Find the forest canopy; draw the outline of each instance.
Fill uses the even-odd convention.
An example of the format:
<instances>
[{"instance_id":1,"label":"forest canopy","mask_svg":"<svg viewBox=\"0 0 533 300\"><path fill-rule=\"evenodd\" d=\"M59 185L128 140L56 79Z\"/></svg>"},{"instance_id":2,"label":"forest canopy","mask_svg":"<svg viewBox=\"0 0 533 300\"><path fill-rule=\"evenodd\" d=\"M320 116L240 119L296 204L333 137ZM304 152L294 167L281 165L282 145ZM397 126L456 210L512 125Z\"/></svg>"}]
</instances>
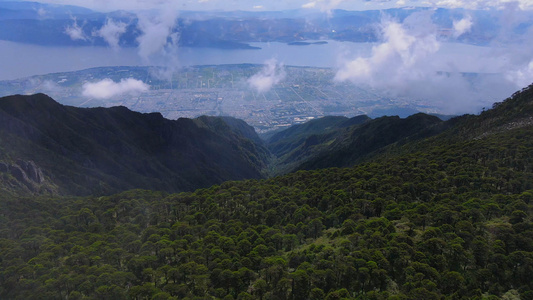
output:
<instances>
[{"instance_id":1,"label":"forest canopy","mask_svg":"<svg viewBox=\"0 0 533 300\"><path fill-rule=\"evenodd\" d=\"M436 144L422 151L378 160L351 168L302 171L267 180L230 182L189 193L174 194L137 190L106 197L68 198L3 198L1 202L0 235L0 299L26 299L38 296L43 299L294 299L457 299L461 298L488 299L512 295L527 299L532 298L533 250L533 172L531 128L522 128L478 139L443 145Z\"/></svg>"},{"instance_id":2,"label":"forest canopy","mask_svg":"<svg viewBox=\"0 0 533 300\"><path fill-rule=\"evenodd\" d=\"M334 168L296 172L270 179L227 182L192 192L174 194L143 190L133 190L109 196L69 197L0 195L0 299L372 299L533 299L533 160L532 91L531 87L478 116L464 116L451 121L451 127L442 134L401 144L394 144L370 160L350 168Z\"/></svg>"}]
</instances>

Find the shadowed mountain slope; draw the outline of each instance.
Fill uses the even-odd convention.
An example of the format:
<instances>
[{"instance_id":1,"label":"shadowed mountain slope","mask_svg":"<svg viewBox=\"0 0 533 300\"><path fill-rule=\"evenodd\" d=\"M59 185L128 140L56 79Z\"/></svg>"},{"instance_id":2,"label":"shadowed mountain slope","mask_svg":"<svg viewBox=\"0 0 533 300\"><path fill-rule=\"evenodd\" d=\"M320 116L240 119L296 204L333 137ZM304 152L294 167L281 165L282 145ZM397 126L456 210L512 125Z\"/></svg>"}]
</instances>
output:
<instances>
[{"instance_id":1,"label":"shadowed mountain slope","mask_svg":"<svg viewBox=\"0 0 533 300\"><path fill-rule=\"evenodd\" d=\"M533 124L533 90L531 86L514 94L509 98L502 102L495 103L492 109L483 112L479 115L464 115L444 121L435 116L419 113L403 119L396 116L371 119L365 116L361 116L350 119L339 117L326 117L295 126L276 133L267 139L267 146L277 159L271 168L274 174L286 173L303 169L307 170L334 167L348 167L383 156L396 155L400 153L415 152L429 147L433 144L448 143L482 138L517 128L527 127Z\"/></svg>"},{"instance_id":2,"label":"shadowed mountain slope","mask_svg":"<svg viewBox=\"0 0 533 300\"><path fill-rule=\"evenodd\" d=\"M340 117L328 117L316 120L300 125L291 127L274 135L268 139L267 144L269 149L277 159L273 168L274 172L283 173L303 169L315 169L333 167L348 167L369 159L375 155L380 153L393 144L401 144L422 139L440 133L450 126L447 123L434 116L419 113L403 119L396 116L371 119L366 116L360 116L349 119Z\"/></svg>"},{"instance_id":3,"label":"shadowed mountain slope","mask_svg":"<svg viewBox=\"0 0 533 300\"><path fill-rule=\"evenodd\" d=\"M249 178L261 178L269 155L267 150L257 143L258 139L251 128L243 122L231 119L230 125L220 118L204 117L189 119L167 120L158 113L143 114L131 111L124 107L100 108L79 108L63 106L44 94L30 96L11 96L0 99L0 139L2 143L0 158L3 162L0 171L4 170L2 183L8 191L20 188L27 191L82 195L107 193L134 188L140 188L169 191L184 191L208 186L225 181ZM43 174L38 180L25 180L29 173ZM24 169L21 164L34 166L33 171L23 172L9 170Z\"/></svg>"}]
</instances>

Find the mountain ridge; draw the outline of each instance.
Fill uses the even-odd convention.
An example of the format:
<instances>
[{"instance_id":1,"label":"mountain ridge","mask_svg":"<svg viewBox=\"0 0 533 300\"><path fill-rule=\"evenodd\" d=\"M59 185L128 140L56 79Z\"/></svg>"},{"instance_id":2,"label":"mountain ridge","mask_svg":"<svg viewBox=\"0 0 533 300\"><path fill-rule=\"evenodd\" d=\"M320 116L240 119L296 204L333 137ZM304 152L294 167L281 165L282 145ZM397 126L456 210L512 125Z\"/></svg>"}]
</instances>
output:
<instances>
[{"instance_id":1,"label":"mountain ridge","mask_svg":"<svg viewBox=\"0 0 533 300\"><path fill-rule=\"evenodd\" d=\"M54 175L63 172L78 174L82 178L84 173L92 174L89 185L98 186L98 181L110 186L102 188L102 191L117 191L116 186L123 186L119 190L137 187L161 189L170 191L187 190L208 186L222 181L249 178L263 178L262 171L268 155L262 146L249 141L244 135L228 126L222 131L217 132L204 122L216 120L210 118L167 120L158 113L143 114L131 111L124 107L102 108L79 108L63 106L43 94L38 94L33 96L14 96L1 98L0 105L2 132L5 140L18 141L27 147L13 147L5 150L13 156L20 149L23 157L27 160L39 155L34 162L42 168L46 165L45 171L51 168L55 170ZM58 167L46 162L46 155L55 158ZM70 169L62 164L62 160L67 160L72 165ZM63 184L63 189L67 189L68 184ZM60 179L56 177L62 183L67 178ZM128 181L136 182L132 186ZM100 177L107 180L99 181Z\"/></svg>"},{"instance_id":2,"label":"mountain ridge","mask_svg":"<svg viewBox=\"0 0 533 300\"><path fill-rule=\"evenodd\" d=\"M5 97L0 100L0 140L9 141L0 147L0 169L6 176L3 181L7 191L16 191L18 187L29 193L74 194L104 194L135 188L155 189L170 192L191 190L230 180L266 178L296 171L337 167L350 167L384 157L410 153L444 141L454 143L459 139L474 140L533 124L533 106L530 100L533 95L531 85L477 116L465 115L443 121L437 117L421 113L404 118L389 116L372 119L366 116L346 117L324 117L274 133L263 141L246 122L230 117L217 117L201 116L195 119L166 120L160 113L136 113L123 106L107 108L79 108L61 105L44 94Z\"/></svg>"}]
</instances>

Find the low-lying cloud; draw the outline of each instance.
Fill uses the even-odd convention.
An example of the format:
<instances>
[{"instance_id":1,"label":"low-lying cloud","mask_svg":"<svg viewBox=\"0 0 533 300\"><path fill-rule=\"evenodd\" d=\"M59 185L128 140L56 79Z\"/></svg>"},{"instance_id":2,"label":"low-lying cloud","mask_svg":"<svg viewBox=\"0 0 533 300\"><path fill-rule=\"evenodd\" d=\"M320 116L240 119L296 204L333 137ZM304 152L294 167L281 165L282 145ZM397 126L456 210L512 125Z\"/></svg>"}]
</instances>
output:
<instances>
[{"instance_id":1,"label":"low-lying cloud","mask_svg":"<svg viewBox=\"0 0 533 300\"><path fill-rule=\"evenodd\" d=\"M275 59L271 59L266 61L264 66L261 71L249 78L247 81L249 85L260 93L265 92L271 89L275 85L282 81L285 78L286 74L282 64Z\"/></svg>"},{"instance_id":2,"label":"low-lying cloud","mask_svg":"<svg viewBox=\"0 0 533 300\"><path fill-rule=\"evenodd\" d=\"M510 4L515 5L521 9L527 9L533 7L533 2L530 0L364 0L364 2L371 3L394 3L398 6L413 5L420 5L434 7L457 8L470 9L474 10L497 9L503 9Z\"/></svg>"},{"instance_id":3,"label":"low-lying cloud","mask_svg":"<svg viewBox=\"0 0 533 300\"><path fill-rule=\"evenodd\" d=\"M111 19L107 19L106 24L101 27L98 31L93 32L93 35L101 37L107 42L112 49L117 50L120 48L119 44L121 36L126 32L127 24L120 21L116 22Z\"/></svg>"},{"instance_id":4,"label":"low-lying cloud","mask_svg":"<svg viewBox=\"0 0 533 300\"><path fill-rule=\"evenodd\" d=\"M439 31L432 21L432 10L413 13L402 22L390 18L384 17L380 25L381 42L373 47L370 55L344 60L335 77L338 82L349 81L357 85L368 87L389 97L405 99L409 101L430 101L445 113L455 114L473 112L490 105L496 101L500 101L511 93L530 84L533 80L533 46L526 46L533 42L533 29L521 36L519 44L506 44L506 48L496 47L484 47L483 56L467 58L468 53L463 50L461 59L441 50L445 45L446 39L439 35ZM470 31L476 22L468 15L454 22L453 36L458 37ZM498 40L492 42L498 45Z\"/></svg>"},{"instance_id":5,"label":"low-lying cloud","mask_svg":"<svg viewBox=\"0 0 533 300\"><path fill-rule=\"evenodd\" d=\"M469 16L457 21L458 20L453 21L453 26L454 30L453 34L454 38L457 38L461 36L466 33L470 32L471 29L473 25L473 22L471 16Z\"/></svg>"},{"instance_id":6,"label":"low-lying cloud","mask_svg":"<svg viewBox=\"0 0 533 300\"><path fill-rule=\"evenodd\" d=\"M71 26L67 26L64 31L73 41L82 40L87 40L87 36L85 34L83 30L83 26L78 26L76 18L73 19L73 23Z\"/></svg>"},{"instance_id":7,"label":"low-lying cloud","mask_svg":"<svg viewBox=\"0 0 533 300\"><path fill-rule=\"evenodd\" d=\"M348 62L337 72L335 80L340 81L348 80L358 84L368 85L374 88L397 90L401 89L409 83L425 79L429 75L434 73L431 56L439 50L440 44L437 40L435 27L431 21L431 12L426 11L413 14L406 19L403 24L389 18L384 18L381 24L382 43L373 47L371 55L367 57L358 57Z\"/></svg>"},{"instance_id":8,"label":"low-lying cloud","mask_svg":"<svg viewBox=\"0 0 533 300\"><path fill-rule=\"evenodd\" d=\"M177 10L170 9L157 15L138 14L138 28L142 34L136 39L139 45L138 50L139 55L144 59L147 60L153 55L158 54L166 54L178 45L179 37L178 33L174 32L177 20Z\"/></svg>"},{"instance_id":9,"label":"low-lying cloud","mask_svg":"<svg viewBox=\"0 0 533 300\"><path fill-rule=\"evenodd\" d=\"M95 99L107 99L121 95L128 94L133 95L148 91L150 86L139 80L133 79L134 78L123 79L119 82L115 82L108 78L92 83L85 83L82 87L82 96Z\"/></svg>"},{"instance_id":10,"label":"low-lying cloud","mask_svg":"<svg viewBox=\"0 0 533 300\"><path fill-rule=\"evenodd\" d=\"M178 52L180 35L177 27L178 9L170 5L164 10L159 10L154 14L150 14L144 13L138 14L138 29L142 34L137 38L138 46L138 53L145 63L164 66L164 69L158 69L154 75L158 78L164 80L172 80L172 74L178 70L180 65Z\"/></svg>"}]
</instances>

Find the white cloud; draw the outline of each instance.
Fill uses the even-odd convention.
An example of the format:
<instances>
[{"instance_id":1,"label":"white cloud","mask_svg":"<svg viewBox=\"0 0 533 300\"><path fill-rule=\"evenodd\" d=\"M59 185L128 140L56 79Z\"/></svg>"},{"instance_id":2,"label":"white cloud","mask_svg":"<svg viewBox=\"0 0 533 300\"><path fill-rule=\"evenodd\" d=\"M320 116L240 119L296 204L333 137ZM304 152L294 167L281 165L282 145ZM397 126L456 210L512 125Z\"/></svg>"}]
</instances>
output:
<instances>
[{"instance_id":1,"label":"white cloud","mask_svg":"<svg viewBox=\"0 0 533 300\"><path fill-rule=\"evenodd\" d=\"M73 40L75 41L78 40L87 40L87 38L84 32L83 31L83 26L80 27L77 23L77 20L74 18L73 20L74 22L72 26L68 26L66 27L64 32Z\"/></svg>"},{"instance_id":2,"label":"white cloud","mask_svg":"<svg viewBox=\"0 0 533 300\"><path fill-rule=\"evenodd\" d=\"M329 15L331 15L332 10L336 9L337 8L344 2L354 2L350 0L315 0L302 5L301 7L303 8L312 9L317 8L324 12L325 12Z\"/></svg>"},{"instance_id":3,"label":"white cloud","mask_svg":"<svg viewBox=\"0 0 533 300\"><path fill-rule=\"evenodd\" d=\"M529 0L432 0L431 4L435 6L453 8L478 9L491 9L489 8L504 9L508 5L514 3L522 9L529 9L533 8L533 1Z\"/></svg>"},{"instance_id":4,"label":"white cloud","mask_svg":"<svg viewBox=\"0 0 533 300\"><path fill-rule=\"evenodd\" d=\"M519 87L524 87L528 86L533 83L533 60L531 61L530 61L528 65L518 69L519 70L515 70L507 72L506 77L508 80L514 83Z\"/></svg>"},{"instance_id":5,"label":"white cloud","mask_svg":"<svg viewBox=\"0 0 533 300\"><path fill-rule=\"evenodd\" d=\"M357 85L369 87L391 98L402 98L411 101L420 100L431 101L445 113L462 113L474 111L491 101L499 101L479 92L462 73L458 72L454 61L445 61L438 53L441 45L437 39L437 29L431 19L432 11L416 12L405 19L403 23L384 18L381 25L382 42L372 48L371 54L366 57L360 56L348 61L338 71L335 78L336 81L350 81ZM487 83L480 81L479 86L488 87ZM491 91L493 93L492 97L497 96L493 87Z\"/></svg>"},{"instance_id":6,"label":"white cloud","mask_svg":"<svg viewBox=\"0 0 533 300\"><path fill-rule=\"evenodd\" d=\"M317 3L314 1L312 2L310 2L302 5L302 8L313 8L315 7Z\"/></svg>"},{"instance_id":7,"label":"white cloud","mask_svg":"<svg viewBox=\"0 0 533 300\"><path fill-rule=\"evenodd\" d=\"M466 33L470 32L471 29L473 25L473 22L471 16L467 16L459 21L455 20L453 22L453 26L454 30L453 35L456 39L457 38Z\"/></svg>"},{"instance_id":8,"label":"white cloud","mask_svg":"<svg viewBox=\"0 0 533 300\"><path fill-rule=\"evenodd\" d=\"M45 9L41 7L41 8L38 9L37 12L40 18L44 18L47 17L48 13Z\"/></svg>"},{"instance_id":9,"label":"white cloud","mask_svg":"<svg viewBox=\"0 0 533 300\"><path fill-rule=\"evenodd\" d=\"M253 9L262 9L265 7L262 5L257 5L253 6Z\"/></svg>"},{"instance_id":10,"label":"white cloud","mask_svg":"<svg viewBox=\"0 0 533 300\"><path fill-rule=\"evenodd\" d=\"M122 22L115 22L111 19L107 19L106 24L102 26L99 30L93 33L94 36L98 36L103 38L109 45L112 49L118 50L120 46L119 45L120 38L126 31L127 24Z\"/></svg>"},{"instance_id":11,"label":"white cloud","mask_svg":"<svg viewBox=\"0 0 533 300\"><path fill-rule=\"evenodd\" d=\"M327 12L335 8L350 9L356 10L363 9L371 9L390 8L396 6L424 6L473 9L485 9L494 8L501 9L509 3L516 2L521 9L533 9L533 1L529 0L396 0L346 0L342 1L336 0L288 0L286 1L263 1L262 5L268 10L306 8L315 8L311 3L315 3L316 7ZM129 10L133 11L159 9L164 9L170 7L178 7L185 10L251 10L250 0L233 0L229 2L225 0L189 0L185 1L181 0L109 0L40 0L39 2L70 5L77 5L101 11Z\"/></svg>"},{"instance_id":12,"label":"white cloud","mask_svg":"<svg viewBox=\"0 0 533 300\"><path fill-rule=\"evenodd\" d=\"M425 77L427 72L431 72L428 68L431 64L430 56L439 50L440 44L437 40L435 30L431 30L433 26L430 19L430 12L416 13L407 18L403 24L388 19L384 19L381 25L381 32L384 40L381 44L374 46L370 57L359 57L346 63L344 67L340 69L336 75L335 79L339 81L349 80L355 83L363 84L367 84L373 87L389 87L400 86L407 80Z\"/></svg>"},{"instance_id":13,"label":"white cloud","mask_svg":"<svg viewBox=\"0 0 533 300\"><path fill-rule=\"evenodd\" d=\"M500 101L514 91L529 85L533 82L533 27L524 33L517 33L516 29L524 18L520 9L516 5L508 4L499 22L501 32L486 47L467 46L462 50L454 46L456 50L450 52L451 45L438 43L436 27L431 20L431 11L416 13L405 19L403 23L384 18L380 26L381 42L374 46L370 54L345 60L334 78L338 81L350 81L358 85L369 87L385 96L412 101L418 100L431 101L445 113L457 114L475 111L496 101ZM470 31L474 24L470 15L454 22L454 33L456 37ZM469 47L475 47L481 51L477 56L465 51Z\"/></svg>"},{"instance_id":14,"label":"white cloud","mask_svg":"<svg viewBox=\"0 0 533 300\"><path fill-rule=\"evenodd\" d=\"M514 84L516 88L522 88L530 85L533 81L533 26L523 33L517 33L516 30L523 22L527 22L529 18L517 5L517 3L508 3L505 8L498 21L500 27L500 31L497 37L493 40L491 44L494 54L494 60L502 61L499 72L505 75L505 79Z\"/></svg>"},{"instance_id":15,"label":"white cloud","mask_svg":"<svg viewBox=\"0 0 533 300\"><path fill-rule=\"evenodd\" d=\"M98 82L90 83L85 83L82 87L82 95L86 97L98 99L108 99L117 96L125 94L136 94L148 91L150 86L139 80L133 79L134 78L122 79L118 83L108 78L106 78Z\"/></svg>"},{"instance_id":16,"label":"white cloud","mask_svg":"<svg viewBox=\"0 0 533 300\"><path fill-rule=\"evenodd\" d=\"M276 59L271 59L266 61L264 66L260 72L254 75L247 80L248 84L259 92L265 92L271 89L275 85L282 81L285 78L286 74L282 65L284 64L278 63Z\"/></svg>"},{"instance_id":17,"label":"white cloud","mask_svg":"<svg viewBox=\"0 0 533 300\"><path fill-rule=\"evenodd\" d=\"M46 80L42 83L41 87L43 90L50 93L50 92L55 93L61 92L64 89L61 87L56 83L50 80Z\"/></svg>"},{"instance_id":18,"label":"white cloud","mask_svg":"<svg viewBox=\"0 0 533 300\"><path fill-rule=\"evenodd\" d=\"M151 55L158 54L165 54L165 48L170 47L177 47L179 36L175 33L173 31L176 25L177 17L177 10L170 8L154 16L143 14L138 14L139 21L138 28L142 33L137 39L139 46L138 50L139 54L143 59L148 60Z\"/></svg>"}]
</instances>

